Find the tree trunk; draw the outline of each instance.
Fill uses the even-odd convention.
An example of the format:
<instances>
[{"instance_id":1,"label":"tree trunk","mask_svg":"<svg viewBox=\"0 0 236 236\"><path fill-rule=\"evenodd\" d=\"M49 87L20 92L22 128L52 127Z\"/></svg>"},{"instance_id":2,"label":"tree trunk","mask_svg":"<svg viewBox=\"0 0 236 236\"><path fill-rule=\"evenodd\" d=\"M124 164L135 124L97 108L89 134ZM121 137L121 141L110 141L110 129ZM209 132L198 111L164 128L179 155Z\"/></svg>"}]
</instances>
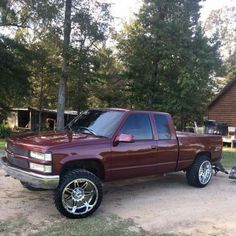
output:
<instances>
[{"instance_id":1,"label":"tree trunk","mask_svg":"<svg viewBox=\"0 0 236 236\"><path fill-rule=\"evenodd\" d=\"M71 25L71 16L72 0L66 0L65 12L64 27L64 31L63 50L62 55L63 59L61 75L59 86L58 100L57 111L57 130L63 130L65 124L64 123L64 112L65 108L66 92L67 80L68 76L69 64L69 47L70 43Z\"/></svg>"},{"instance_id":2,"label":"tree trunk","mask_svg":"<svg viewBox=\"0 0 236 236\"><path fill-rule=\"evenodd\" d=\"M41 78L40 85L40 90L39 105L39 126L38 131L41 131L42 121L42 112L43 96L43 90L44 80L43 67L42 69L41 76L40 80Z\"/></svg>"},{"instance_id":3,"label":"tree trunk","mask_svg":"<svg viewBox=\"0 0 236 236\"><path fill-rule=\"evenodd\" d=\"M158 70L157 72L158 68L157 69L158 65L158 62L153 62L153 63L152 67L153 65L152 76L151 81L149 87L148 102L147 100L148 104L148 109L151 110L153 109L153 102L154 96L154 92L158 92L153 90L156 88L156 84L158 83Z\"/></svg>"}]
</instances>

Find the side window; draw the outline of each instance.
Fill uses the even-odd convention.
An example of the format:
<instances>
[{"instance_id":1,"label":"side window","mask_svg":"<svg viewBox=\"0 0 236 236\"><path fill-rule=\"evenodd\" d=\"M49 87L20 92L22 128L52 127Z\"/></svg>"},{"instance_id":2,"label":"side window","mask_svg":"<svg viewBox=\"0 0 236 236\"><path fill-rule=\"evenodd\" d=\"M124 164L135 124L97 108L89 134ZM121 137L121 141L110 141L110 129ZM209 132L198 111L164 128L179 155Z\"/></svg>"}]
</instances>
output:
<instances>
[{"instance_id":1,"label":"side window","mask_svg":"<svg viewBox=\"0 0 236 236\"><path fill-rule=\"evenodd\" d=\"M161 114L157 115L154 115L156 125L159 139L162 140L166 140L171 139L171 133L168 120L166 116Z\"/></svg>"},{"instance_id":2,"label":"side window","mask_svg":"<svg viewBox=\"0 0 236 236\"><path fill-rule=\"evenodd\" d=\"M150 121L149 116L148 114L144 114L136 113L137 114L133 114L129 115L123 126L120 131L120 133L133 135L135 140L148 140L153 139L153 137L151 125Z\"/></svg>"}]
</instances>

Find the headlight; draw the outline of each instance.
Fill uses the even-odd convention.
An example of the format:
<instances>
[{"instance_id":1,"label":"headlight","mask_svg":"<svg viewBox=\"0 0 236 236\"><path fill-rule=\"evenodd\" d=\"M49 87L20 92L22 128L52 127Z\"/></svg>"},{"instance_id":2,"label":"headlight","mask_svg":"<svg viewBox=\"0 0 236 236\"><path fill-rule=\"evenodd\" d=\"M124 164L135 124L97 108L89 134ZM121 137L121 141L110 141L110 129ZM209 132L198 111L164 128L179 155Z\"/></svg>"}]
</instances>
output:
<instances>
[{"instance_id":1,"label":"headlight","mask_svg":"<svg viewBox=\"0 0 236 236\"><path fill-rule=\"evenodd\" d=\"M30 169L35 170L46 173L51 173L52 171L52 166L48 165L45 165L33 163L30 162Z\"/></svg>"},{"instance_id":2,"label":"headlight","mask_svg":"<svg viewBox=\"0 0 236 236\"><path fill-rule=\"evenodd\" d=\"M34 158L46 161L52 161L52 154L50 153L42 153L31 151L30 154L31 157Z\"/></svg>"}]
</instances>

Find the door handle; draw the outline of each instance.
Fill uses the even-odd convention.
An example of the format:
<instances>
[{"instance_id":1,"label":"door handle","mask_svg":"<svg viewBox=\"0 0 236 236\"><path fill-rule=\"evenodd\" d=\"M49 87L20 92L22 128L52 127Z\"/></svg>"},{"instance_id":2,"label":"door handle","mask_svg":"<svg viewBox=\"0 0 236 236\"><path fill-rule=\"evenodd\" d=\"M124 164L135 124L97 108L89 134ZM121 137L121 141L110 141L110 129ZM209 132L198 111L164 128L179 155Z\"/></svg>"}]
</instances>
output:
<instances>
[{"instance_id":1,"label":"door handle","mask_svg":"<svg viewBox=\"0 0 236 236\"><path fill-rule=\"evenodd\" d=\"M154 145L151 145L151 149L158 149L158 146Z\"/></svg>"}]
</instances>

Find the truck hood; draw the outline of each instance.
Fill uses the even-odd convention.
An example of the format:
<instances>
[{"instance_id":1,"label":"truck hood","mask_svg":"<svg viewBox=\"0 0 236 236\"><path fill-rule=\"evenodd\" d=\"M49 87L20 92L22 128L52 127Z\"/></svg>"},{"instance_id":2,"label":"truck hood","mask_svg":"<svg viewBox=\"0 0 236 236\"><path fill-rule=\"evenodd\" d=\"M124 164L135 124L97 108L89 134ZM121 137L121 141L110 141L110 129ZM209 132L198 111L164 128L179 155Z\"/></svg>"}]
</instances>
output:
<instances>
[{"instance_id":1,"label":"truck hood","mask_svg":"<svg viewBox=\"0 0 236 236\"><path fill-rule=\"evenodd\" d=\"M22 134L11 137L8 139L8 143L21 146L31 150L33 149L37 149L46 150L51 147L68 145L71 143L75 143L79 145L88 144L96 142L96 143L102 140L106 140L109 139L105 137L101 137L88 134L71 132L65 131L58 131L54 132L50 132L30 133Z\"/></svg>"}]
</instances>

